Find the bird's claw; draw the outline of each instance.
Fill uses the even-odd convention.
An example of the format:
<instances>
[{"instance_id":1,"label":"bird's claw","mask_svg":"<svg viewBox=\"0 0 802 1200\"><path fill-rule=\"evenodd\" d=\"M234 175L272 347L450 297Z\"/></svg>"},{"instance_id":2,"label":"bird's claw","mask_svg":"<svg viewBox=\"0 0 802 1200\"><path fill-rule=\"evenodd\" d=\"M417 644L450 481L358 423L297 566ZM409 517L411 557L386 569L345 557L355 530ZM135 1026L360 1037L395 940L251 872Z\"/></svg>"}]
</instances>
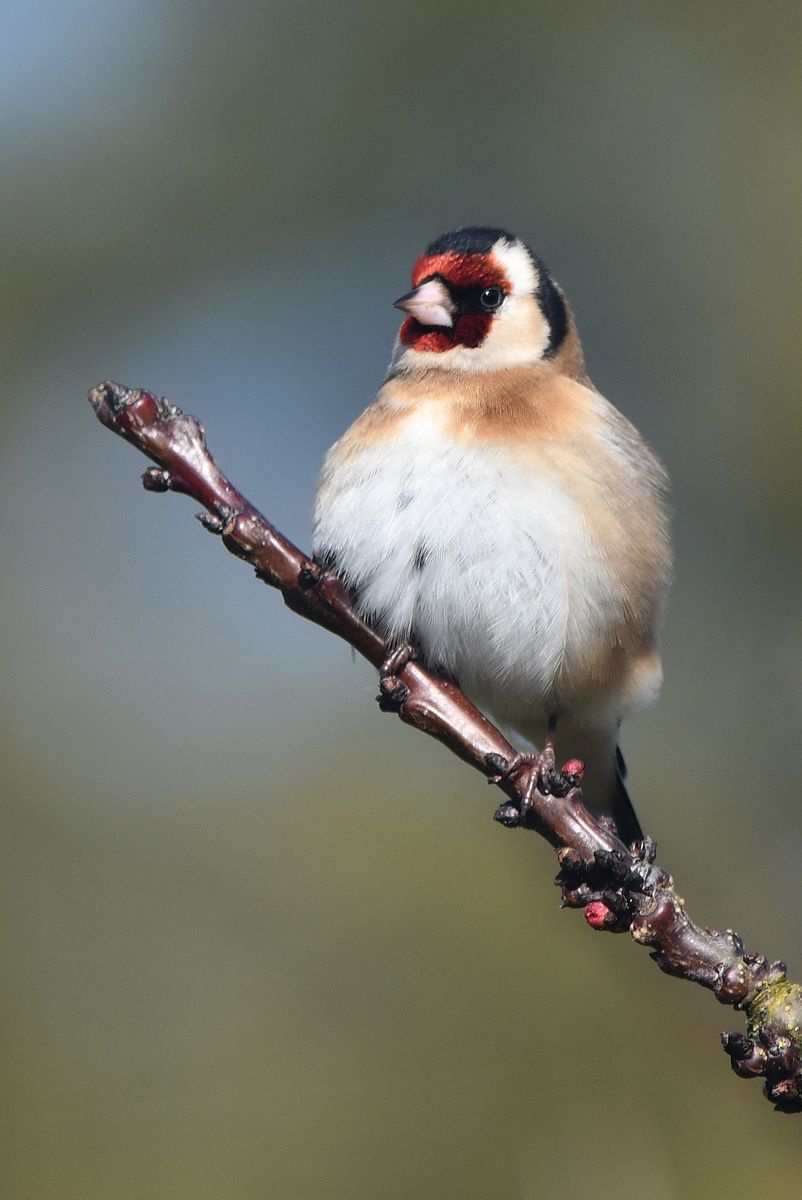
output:
<instances>
[{"instance_id":1,"label":"bird's claw","mask_svg":"<svg viewBox=\"0 0 802 1200\"><path fill-rule=\"evenodd\" d=\"M380 679L398 675L410 661L414 661L418 656L417 648L411 643L405 642L389 653L380 666Z\"/></svg>"},{"instance_id":2,"label":"bird's claw","mask_svg":"<svg viewBox=\"0 0 802 1200\"><path fill-rule=\"evenodd\" d=\"M530 812L534 804L534 794L536 790L546 795L560 790L561 776L557 769L553 746L548 743L542 752L527 757L532 766L529 778L520 806L519 824L525 827Z\"/></svg>"},{"instance_id":3,"label":"bird's claw","mask_svg":"<svg viewBox=\"0 0 802 1200\"><path fill-rule=\"evenodd\" d=\"M544 794L562 793L563 774L557 769L554 748L548 744L541 753L517 754L509 761L493 754L486 757L486 764L494 773L488 777L488 783L499 784L518 776L526 769L528 773L526 787L517 807L509 802L500 806L495 815L495 819L508 826L518 825L525 826L529 812L534 805L534 794L536 790Z\"/></svg>"},{"instance_id":4,"label":"bird's claw","mask_svg":"<svg viewBox=\"0 0 802 1200\"><path fill-rule=\"evenodd\" d=\"M378 703L383 711L397 712L410 695L409 689L401 680L399 676L409 662L417 659L417 649L410 643L404 643L387 655L380 668Z\"/></svg>"}]
</instances>

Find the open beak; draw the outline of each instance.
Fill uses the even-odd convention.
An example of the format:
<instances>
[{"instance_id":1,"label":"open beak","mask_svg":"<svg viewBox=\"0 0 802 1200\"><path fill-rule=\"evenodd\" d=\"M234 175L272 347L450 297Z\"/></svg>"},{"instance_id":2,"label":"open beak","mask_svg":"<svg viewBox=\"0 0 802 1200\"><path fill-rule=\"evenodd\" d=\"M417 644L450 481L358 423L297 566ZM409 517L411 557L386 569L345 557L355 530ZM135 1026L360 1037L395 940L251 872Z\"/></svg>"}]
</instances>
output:
<instances>
[{"instance_id":1,"label":"open beak","mask_svg":"<svg viewBox=\"0 0 802 1200\"><path fill-rule=\"evenodd\" d=\"M454 304L448 289L441 280L433 278L426 281L394 302L393 306L408 313L423 325L446 327L453 327Z\"/></svg>"}]
</instances>

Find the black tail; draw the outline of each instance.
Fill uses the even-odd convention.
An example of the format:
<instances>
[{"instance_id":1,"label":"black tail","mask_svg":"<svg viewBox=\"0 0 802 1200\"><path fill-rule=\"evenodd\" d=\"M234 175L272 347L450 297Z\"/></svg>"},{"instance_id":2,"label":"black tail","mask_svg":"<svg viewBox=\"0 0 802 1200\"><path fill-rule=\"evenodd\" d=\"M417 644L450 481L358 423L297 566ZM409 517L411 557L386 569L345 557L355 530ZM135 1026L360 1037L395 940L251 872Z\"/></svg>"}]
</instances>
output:
<instances>
[{"instance_id":1,"label":"black tail","mask_svg":"<svg viewBox=\"0 0 802 1200\"><path fill-rule=\"evenodd\" d=\"M627 845L635 841L642 840L644 836L625 784L627 769L620 749L616 746L616 790L612 802L612 815L621 840Z\"/></svg>"}]
</instances>

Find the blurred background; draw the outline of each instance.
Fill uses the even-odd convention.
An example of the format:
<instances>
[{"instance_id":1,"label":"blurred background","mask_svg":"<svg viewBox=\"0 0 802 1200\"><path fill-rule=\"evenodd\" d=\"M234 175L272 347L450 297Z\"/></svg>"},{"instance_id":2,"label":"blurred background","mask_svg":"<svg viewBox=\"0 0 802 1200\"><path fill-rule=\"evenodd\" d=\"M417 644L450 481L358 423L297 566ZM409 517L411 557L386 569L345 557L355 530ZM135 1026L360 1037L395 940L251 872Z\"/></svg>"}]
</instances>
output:
<instances>
[{"instance_id":1,"label":"blurred background","mask_svg":"<svg viewBox=\"0 0 802 1200\"><path fill-rule=\"evenodd\" d=\"M660 705L624 730L634 797L698 920L741 930L749 946L802 968L802 626L800 311L800 9L784 3L635 4L304 3L6 0L0 54L2 484L2 787L4 922L2 1195L10 1200L405 1198L580 1196L669 1198L797 1194L802 1164L799 1118L773 1115L759 1088L731 1076L717 1034L743 1021L704 992L663 976L628 939L593 936L579 915L559 912L553 855L543 843L492 824L494 800L479 778L433 743L377 713L373 673L336 640L299 620L195 524L187 501L141 492L142 458L96 425L85 390L106 376L161 392L205 421L213 451L238 485L292 538L308 546L315 474L327 446L374 396L398 321L389 304L406 286L412 260L434 234L463 222L511 227L537 246L574 303L593 379L657 447L673 478L678 574L665 641L666 684Z\"/></svg>"}]
</instances>

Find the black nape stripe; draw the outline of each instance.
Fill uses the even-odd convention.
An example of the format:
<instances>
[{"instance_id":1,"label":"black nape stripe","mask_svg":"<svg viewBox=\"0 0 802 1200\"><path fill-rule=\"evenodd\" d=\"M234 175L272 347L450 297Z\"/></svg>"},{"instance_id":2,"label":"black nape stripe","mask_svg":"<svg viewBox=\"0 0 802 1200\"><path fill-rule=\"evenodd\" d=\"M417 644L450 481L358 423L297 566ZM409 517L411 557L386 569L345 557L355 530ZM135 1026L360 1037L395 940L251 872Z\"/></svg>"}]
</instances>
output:
<instances>
[{"instance_id":1,"label":"black nape stripe","mask_svg":"<svg viewBox=\"0 0 802 1200\"><path fill-rule=\"evenodd\" d=\"M539 306L549 327L549 340L543 354L543 358L551 358L556 354L566 337L568 330L568 314L565 302L547 267L538 256L532 255L539 274L539 285L537 295Z\"/></svg>"},{"instance_id":2,"label":"black nape stripe","mask_svg":"<svg viewBox=\"0 0 802 1200\"><path fill-rule=\"evenodd\" d=\"M459 253L488 253L501 237L513 243L519 240L516 236L500 228L472 226L450 231L439 236L429 243L425 252L428 255L442 254L450 252Z\"/></svg>"}]
</instances>

